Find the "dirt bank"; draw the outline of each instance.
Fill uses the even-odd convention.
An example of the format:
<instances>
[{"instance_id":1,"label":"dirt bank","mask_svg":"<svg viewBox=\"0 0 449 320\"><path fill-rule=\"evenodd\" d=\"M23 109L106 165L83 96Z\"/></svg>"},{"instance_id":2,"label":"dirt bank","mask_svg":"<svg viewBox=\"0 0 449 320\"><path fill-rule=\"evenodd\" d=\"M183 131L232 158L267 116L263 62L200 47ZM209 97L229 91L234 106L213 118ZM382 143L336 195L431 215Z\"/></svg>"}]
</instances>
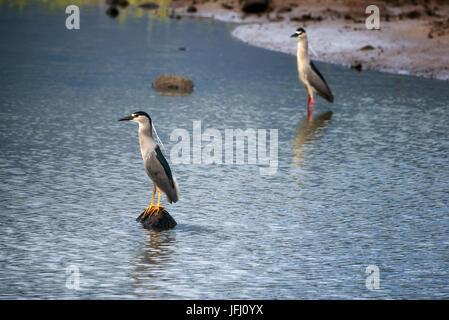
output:
<instances>
[{"instance_id":1,"label":"dirt bank","mask_svg":"<svg viewBox=\"0 0 449 320\"><path fill-rule=\"evenodd\" d=\"M377 1L376 5L380 8L380 30L368 30L365 25L365 20L370 15L365 13L366 8L373 1L357 0L322 1L296 0L283 1L271 0L268 10L258 14L249 14L242 12L239 0L195 1L178 0L170 4L179 12L183 11L188 15L208 17L224 21L231 21L241 23L231 32L234 36L247 43L273 50L296 54L296 41L288 37L300 26L308 31L310 46L316 54L313 59L349 66L361 65L362 70L375 70L393 73L414 75L434 79L449 80L449 2L442 0L415 0ZM186 10L193 5L196 10Z\"/></svg>"}]
</instances>

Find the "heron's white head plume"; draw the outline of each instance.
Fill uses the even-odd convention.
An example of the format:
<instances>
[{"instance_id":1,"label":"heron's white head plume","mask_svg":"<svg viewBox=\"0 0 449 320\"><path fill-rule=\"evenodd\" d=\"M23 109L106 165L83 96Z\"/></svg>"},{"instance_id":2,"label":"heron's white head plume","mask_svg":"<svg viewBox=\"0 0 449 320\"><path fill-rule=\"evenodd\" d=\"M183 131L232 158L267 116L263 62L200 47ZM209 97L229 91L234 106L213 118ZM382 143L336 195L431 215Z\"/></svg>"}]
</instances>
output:
<instances>
[{"instance_id":1,"label":"heron's white head plume","mask_svg":"<svg viewBox=\"0 0 449 320\"><path fill-rule=\"evenodd\" d=\"M156 143L161 146L165 153L166 151L166 150L162 142L157 133L154 123L152 123L152 127L155 139L156 139Z\"/></svg>"}]
</instances>

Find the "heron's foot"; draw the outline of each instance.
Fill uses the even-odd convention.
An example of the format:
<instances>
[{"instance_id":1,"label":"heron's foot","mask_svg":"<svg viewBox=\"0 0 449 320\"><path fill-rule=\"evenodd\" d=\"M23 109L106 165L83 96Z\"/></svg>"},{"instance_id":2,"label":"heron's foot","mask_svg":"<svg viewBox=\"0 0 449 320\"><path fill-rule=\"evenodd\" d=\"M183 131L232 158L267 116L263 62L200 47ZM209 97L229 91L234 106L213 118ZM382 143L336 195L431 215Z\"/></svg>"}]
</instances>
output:
<instances>
[{"instance_id":1,"label":"heron's foot","mask_svg":"<svg viewBox=\"0 0 449 320\"><path fill-rule=\"evenodd\" d=\"M165 207L163 206L157 205L153 207L153 209L150 214L150 217L154 215L157 215L162 209L163 211Z\"/></svg>"},{"instance_id":2,"label":"heron's foot","mask_svg":"<svg viewBox=\"0 0 449 320\"><path fill-rule=\"evenodd\" d=\"M142 220L144 220L147 215L150 215L151 216L153 211L155 207L153 204L150 204L145 210L141 217Z\"/></svg>"}]
</instances>

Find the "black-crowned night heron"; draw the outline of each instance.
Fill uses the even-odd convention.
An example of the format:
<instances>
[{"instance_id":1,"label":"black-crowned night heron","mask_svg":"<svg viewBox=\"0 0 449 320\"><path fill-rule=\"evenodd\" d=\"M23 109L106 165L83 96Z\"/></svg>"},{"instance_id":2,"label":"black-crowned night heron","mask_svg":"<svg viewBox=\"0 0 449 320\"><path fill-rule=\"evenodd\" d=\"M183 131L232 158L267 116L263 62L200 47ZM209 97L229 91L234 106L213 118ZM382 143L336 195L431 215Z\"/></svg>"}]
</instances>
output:
<instances>
[{"instance_id":1,"label":"black-crowned night heron","mask_svg":"<svg viewBox=\"0 0 449 320\"><path fill-rule=\"evenodd\" d=\"M309 58L308 53L308 42L306 32L303 28L298 28L294 34L290 36L293 37L298 38L297 55L297 63L299 78L306 90L308 94L307 110L309 119L311 119L313 114L313 107L314 103L313 94L315 93L322 97L328 101L333 103L333 96L324 78L314 64ZM309 104L312 107L309 109Z\"/></svg>"},{"instance_id":2,"label":"black-crowned night heron","mask_svg":"<svg viewBox=\"0 0 449 320\"><path fill-rule=\"evenodd\" d=\"M172 173L168 163L163 154L158 144L154 141L152 131L152 122L150 116L146 113L142 111L138 111L129 116L119 119L119 121L131 121L136 122L140 125L138 130L140 147L145 169L149 177L152 181L154 185L152 199L150 204L146 209L141 219L144 219L148 214L151 216L156 214L164 208L160 203L161 192L165 193L169 203L177 202L179 198L179 192L176 180ZM158 191L158 198L157 205L153 206L156 190Z\"/></svg>"}]
</instances>

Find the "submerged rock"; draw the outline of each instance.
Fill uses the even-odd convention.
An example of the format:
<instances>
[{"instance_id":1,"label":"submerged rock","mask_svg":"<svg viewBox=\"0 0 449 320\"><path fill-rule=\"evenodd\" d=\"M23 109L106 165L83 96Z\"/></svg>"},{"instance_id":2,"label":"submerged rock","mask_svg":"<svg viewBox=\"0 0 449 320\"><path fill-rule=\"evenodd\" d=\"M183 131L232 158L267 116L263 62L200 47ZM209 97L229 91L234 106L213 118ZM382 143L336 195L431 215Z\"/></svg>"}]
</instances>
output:
<instances>
[{"instance_id":1,"label":"submerged rock","mask_svg":"<svg viewBox=\"0 0 449 320\"><path fill-rule=\"evenodd\" d=\"M174 96L179 95L190 95L193 91L193 84L192 80L176 75L163 75L153 80L152 85L153 90L157 92L162 95L170 95Z\"/></svg>"},{"instance_id":2,"label":"submerged rock","mask_svg":"<svg viewBox=\"0 0 449 320\"><path fill-rule=\"evenodd\" d=\"M176 222L171 216L165 209L163 209L156 215L152 215L151 218L148 214L142 221L142 217L143 213L139 215L136 219L136 221L141 222L144 228L159 231L168 230L174 228L177 224Z\"/></svg>"}]
</instances>

